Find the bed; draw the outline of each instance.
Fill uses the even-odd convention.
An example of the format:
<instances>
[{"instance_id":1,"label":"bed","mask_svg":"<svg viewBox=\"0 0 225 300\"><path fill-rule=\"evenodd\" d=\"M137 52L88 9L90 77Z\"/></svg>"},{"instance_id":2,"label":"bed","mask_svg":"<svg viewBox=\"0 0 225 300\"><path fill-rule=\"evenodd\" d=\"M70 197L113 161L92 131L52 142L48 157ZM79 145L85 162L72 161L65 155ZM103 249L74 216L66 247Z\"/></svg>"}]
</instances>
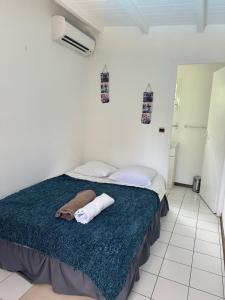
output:
<instances>
[{"instance_id":1,"label":"bed","mask_svg":"<svg viewBox=\"0 0 225 300\"><path fill-rule=\"evenodd\" d=\"M148 188L144 188L114 184L105 180L98 180L83 178L73 174L66 174L47 180L7 197L0 201L0 267L7 270L19 272L33 283L50 283L55 292L64 294L86 296L95 299L106 300L122 300L126 299L135 281L139 279L139 266L146 262L150 254L150 246L159 238L160 226L160 215L165 215L168 210L168 203L165 195L160 198L158 193ZM55 211L73 197L78 192L85 189L93 189L98 195L104 192L115 198L115 204L108 208L88 224L84 225L77 223L54 218Z\"/></svg>"},{"instance_id":2,"label":"bed","mask_svg":"<svg viewBox=\"0 0 225 300\"><path fill-rule=\"evenodd\" d=\"M146 189L153 191L158 195L160 202L160 209L159 207L160 213L160 217L166 216L167 213L169 209L169 207L166 195L166 184L164 179L163 176L158 173L157 173L152 182L150 186L145 186ZM74 171L70 171L65 174L73 178L78 179L86 180L91 182L106 183L120 185L124 185L123 183L116 182L109 179L111 178L107 177L97 177L80 174ZM126 183L125 185L128 186L135 187L143 188L144 187L134 185L130 185Z\"/></svg>"}]
</instances>

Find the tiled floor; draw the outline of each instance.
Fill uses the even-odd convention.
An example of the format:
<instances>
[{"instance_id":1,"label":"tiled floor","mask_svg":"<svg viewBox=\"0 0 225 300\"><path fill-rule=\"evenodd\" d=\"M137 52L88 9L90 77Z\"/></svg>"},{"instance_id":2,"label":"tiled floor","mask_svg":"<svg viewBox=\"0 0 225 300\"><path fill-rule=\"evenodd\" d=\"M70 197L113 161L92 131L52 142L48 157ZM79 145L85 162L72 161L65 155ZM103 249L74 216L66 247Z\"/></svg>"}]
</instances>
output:
<instances>
[{"instance_id":1,"label":"tiled floor","mask_svg":"<svg viewBox=\"0 0 225 300\"><path fill-rule=\"evenodd\" d=\"M129 300L222 300L224 296L224 289L225 275L224 271L220 233L219 221L217 217L213 215L205 204L197 194L193 193L190 189L175 187L170 193L168 197L170 205L170 210L167 216L161 219L161 232L159 240L151 247L151 255L149 260L140 269L140 280L135 284ZM0 269L0 300L17 300L32 286L28 282L18 275Z\"/></svg>"},{"instance_id":2,"label":"tiled floor","mask_svg":"<svg viewBox=\"0 0 225 300\"><path fill-rule=\"evenodd\" d=\"M224 298L224 272L219 220L216 216L214 216L199 196L199 195L186 188L174 187L169 194L168 198L170 205L170 210L167 216L161 219L161 232L159 240L155 243L151 249L151 256L145 265L141 266L141 278L134 286L132 293L128 300L147 300L145 299L160 300L220 300Z\"/></svg>"}]
</instances>

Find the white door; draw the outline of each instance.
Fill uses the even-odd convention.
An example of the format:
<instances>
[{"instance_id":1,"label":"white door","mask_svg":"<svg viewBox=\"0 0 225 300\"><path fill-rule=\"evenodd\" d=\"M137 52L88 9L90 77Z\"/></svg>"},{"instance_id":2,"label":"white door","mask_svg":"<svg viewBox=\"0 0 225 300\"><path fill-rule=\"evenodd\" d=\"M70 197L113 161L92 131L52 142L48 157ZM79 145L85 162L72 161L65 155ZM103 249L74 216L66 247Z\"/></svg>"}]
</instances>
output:
<instances>
[{"instance_id":1,"label":"white door","mask_svg":"<svg viewBox=\"0 0 225 300\"><path fill-rule=\"evenodd\" d=\"M220 190L223 167L225 148L225 67L215 72L213 78L211 97L208 122L207 129L207 134L204 154L203 161L202 176L202 180L200 194L212 210L213 212L217 212L219 194Z\"/></svg>"}]
</instances>

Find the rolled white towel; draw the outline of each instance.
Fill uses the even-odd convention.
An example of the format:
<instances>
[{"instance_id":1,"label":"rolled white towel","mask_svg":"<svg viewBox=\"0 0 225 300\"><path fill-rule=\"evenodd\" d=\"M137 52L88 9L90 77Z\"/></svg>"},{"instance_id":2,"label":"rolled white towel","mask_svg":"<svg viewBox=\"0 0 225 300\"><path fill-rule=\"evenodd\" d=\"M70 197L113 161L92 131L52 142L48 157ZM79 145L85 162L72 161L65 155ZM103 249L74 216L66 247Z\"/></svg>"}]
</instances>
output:
<instances>
[{"instance_id":1,"label":"rolled white towel","mask_svg":"<svg viewBox=\"0 0 225 300\"><path fill-rule=\"evenodd\" d=\"M82 208L76 211L74 214L75 219L79 222L83 224L87 224L88 223L103 210L114 203L116 201L108 195L104 193L103 193L92 201Z\"/></svg>"}]
</instances>

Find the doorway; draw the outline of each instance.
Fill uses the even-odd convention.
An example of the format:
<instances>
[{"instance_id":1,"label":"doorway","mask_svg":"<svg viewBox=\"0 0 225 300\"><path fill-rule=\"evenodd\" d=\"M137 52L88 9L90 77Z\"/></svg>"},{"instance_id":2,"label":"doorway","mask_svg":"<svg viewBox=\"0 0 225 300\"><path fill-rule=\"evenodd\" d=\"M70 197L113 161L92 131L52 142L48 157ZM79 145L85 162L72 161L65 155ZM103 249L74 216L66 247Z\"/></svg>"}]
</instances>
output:
<instances>
[{"instance_id":1,"label":"doorway","mask_svg":"<svg viewBox=\"0 0 225 300\"><path fill-rule=\"evenodd\" d=\"M225 64L203 64L179 65L177 71L176 89L174 101L174 105L170 151L168 181L168 188L171 188L174 184L192 187L193 177L197 175L201 176L202 182L201 194L203 198L214 212L216 211L216 201L211 199L215 198L215 189L219 190L220 172L219 166L223 150L222 148L225 144L225 120L225 95L221 85L223 79L225 86L225 81L223 77L223 68L225 71ZM219 143L219 151L211 150ZM218 160L214 158L214 162L211 160L214 155L218 156ZM224 104L224 113L223 110L222 97ZM221 171L223 166L221 162ZM216 182L214 177L212 176L216 176ZM222 119L224 120L222 125Z\"/></svg>"}]
</instances>

